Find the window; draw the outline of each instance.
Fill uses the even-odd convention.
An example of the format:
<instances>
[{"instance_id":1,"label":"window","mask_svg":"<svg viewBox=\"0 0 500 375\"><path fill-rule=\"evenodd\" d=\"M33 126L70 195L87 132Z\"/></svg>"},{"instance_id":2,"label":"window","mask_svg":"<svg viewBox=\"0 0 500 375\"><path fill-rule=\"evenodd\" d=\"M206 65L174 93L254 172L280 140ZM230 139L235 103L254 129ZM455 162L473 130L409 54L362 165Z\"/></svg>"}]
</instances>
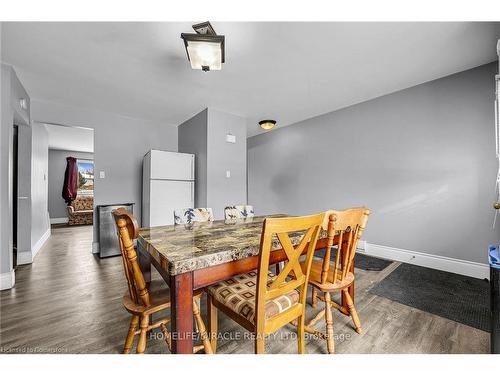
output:
<instances>
[{"instance_id":1,"label":"window","mask_svg":"<svg viewBox=\"0 0 500 375\"><path fill-rule=\"evenodd\" d=\"M94 164L93 160L77 159L78 173L78 188L77 195L84 196L93 196L94 188Z\"/></svg>"}]
</instances>

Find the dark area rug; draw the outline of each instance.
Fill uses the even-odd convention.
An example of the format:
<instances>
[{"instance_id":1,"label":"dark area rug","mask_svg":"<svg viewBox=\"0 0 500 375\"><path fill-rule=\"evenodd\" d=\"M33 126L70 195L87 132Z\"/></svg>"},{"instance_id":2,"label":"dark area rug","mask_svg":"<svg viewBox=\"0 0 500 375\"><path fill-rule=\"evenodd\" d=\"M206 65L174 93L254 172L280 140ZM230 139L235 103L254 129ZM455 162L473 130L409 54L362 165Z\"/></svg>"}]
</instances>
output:
<instances>
[{"instance_id":1,"label":"dark area rug","mask_svg":"<svg viewBox=\"0 0 500 375\"><path fill-rule=\"evenodd\" d=\"M489 332L490 326L489 284L487 281L447 272L418 266L407 263L403 263L368 292L400 303L430 313Z\"/></svg>"},{"instance_id":2,"label":"dark area rug","mask_svg":"<svg viewBox=\"0 0 500 375\"><path fill-rule=\"evenodd\" d=\"M366 255L360 253L356 253L355 260L355 268L370 271L381 271L394 262L384 259L374 257ZM323 258L325 254L325 250L320 250L315 253L316 254L313 256ZM335 259L335 251L332 251L331 258L333 262Z\"/></svg>"}]
</instances>

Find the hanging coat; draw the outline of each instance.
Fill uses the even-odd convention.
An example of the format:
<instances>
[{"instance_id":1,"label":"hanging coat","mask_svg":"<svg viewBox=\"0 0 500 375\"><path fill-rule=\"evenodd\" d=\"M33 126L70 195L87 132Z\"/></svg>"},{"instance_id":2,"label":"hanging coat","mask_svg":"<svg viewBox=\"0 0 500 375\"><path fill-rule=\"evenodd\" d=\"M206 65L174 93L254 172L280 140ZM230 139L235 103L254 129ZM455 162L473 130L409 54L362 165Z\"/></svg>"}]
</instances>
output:
<instances>
[{"instance_id":1,"label":"hanging coat","mask_svg":"<svg viewBox=\"0 0 500 375\"><path fill-rule=\"evenodd\" d=\"M67 163L65 174L64 183L62 192L62 196L67 204L70 205L72 201L76 198L77 194L78 184L78 169L77 162L76 158L72 157L66 157Z\"/></svg>"}]
</instances>

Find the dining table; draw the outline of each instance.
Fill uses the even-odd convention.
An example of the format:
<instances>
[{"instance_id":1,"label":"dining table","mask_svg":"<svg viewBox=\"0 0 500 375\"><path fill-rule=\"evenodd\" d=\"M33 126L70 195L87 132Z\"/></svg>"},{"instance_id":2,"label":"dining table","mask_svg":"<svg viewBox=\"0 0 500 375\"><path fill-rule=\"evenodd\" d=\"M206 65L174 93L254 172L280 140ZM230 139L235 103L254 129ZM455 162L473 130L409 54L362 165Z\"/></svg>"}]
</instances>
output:
<instances>
[{"instance_id":1,"label":"dining table","mask_svg":"<svg viewBox=\"0 0 500 375\"><path fill-rule=\"evenodd\" d=\"M264 219L271 217L287 217L283 214L266 215L240 219L220 220L187 224L160 226L140 229L137 244L139 263L147 283L151 280L151 267L154 267L169 286L171 309L171 348L173 353L184 354L193 354L193 339L196 335L193 329L193 291L204 288L237 275L257 269L260 249L260 240ZM288 258L277 240L273 245L270 257L270 266L284 261ZM325 248L327 244L327 230L321 230L316 247L317 251ZM298 244L303 234L299 233L291 238L293 245ZM348 290L354 301L354 284ZM208 321L216 318L209 313ZM347 302L342 298L342 305L347 307ZM334 246L338 241L334 237Z\"/></svg>"}]
</instances>

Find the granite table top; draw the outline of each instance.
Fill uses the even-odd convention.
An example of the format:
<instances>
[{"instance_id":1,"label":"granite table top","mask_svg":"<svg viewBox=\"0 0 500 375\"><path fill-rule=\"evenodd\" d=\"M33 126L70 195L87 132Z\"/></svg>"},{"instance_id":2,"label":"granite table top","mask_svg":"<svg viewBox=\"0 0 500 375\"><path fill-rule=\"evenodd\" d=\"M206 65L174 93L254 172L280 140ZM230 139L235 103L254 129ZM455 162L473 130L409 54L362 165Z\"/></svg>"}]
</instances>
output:
<instances>
[{"instance_id":1,"label":"granite table top","mask_svg":"<svg viewBox=\"0 0 500 375\"><path fill-rule=\"evenodd\" d=\"M228 220L221 220L210 222L201 222L184 225L172 225L140 229L138 241L139 245L158 261L162 267L171 275L175 275L234 261L259 254L260 248L260 239L263 221L267 217L287 217L281 215L257 216L252 218ZM304 232L297 232L289 235L293 245L299 244ZM273 242L273 250L282 249L279 242L276 238ZM326 231L321 231L320 238L326 237Z\"/></svg>"}]
</instances>

